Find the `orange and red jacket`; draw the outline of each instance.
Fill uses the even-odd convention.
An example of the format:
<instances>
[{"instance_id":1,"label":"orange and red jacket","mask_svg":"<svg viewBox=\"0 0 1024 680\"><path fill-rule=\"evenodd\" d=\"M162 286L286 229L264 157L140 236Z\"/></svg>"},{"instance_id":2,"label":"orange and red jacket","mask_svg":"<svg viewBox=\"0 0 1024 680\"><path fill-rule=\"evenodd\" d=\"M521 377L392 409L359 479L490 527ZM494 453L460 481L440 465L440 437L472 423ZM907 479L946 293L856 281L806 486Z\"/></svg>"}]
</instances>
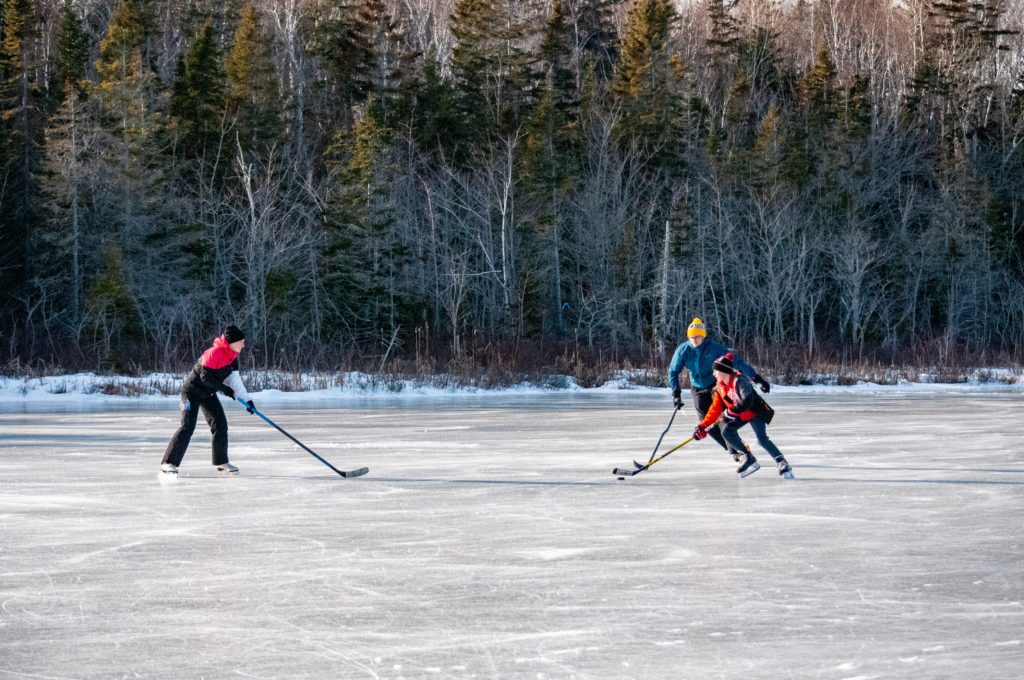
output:
<instances>
[{"instance_id":1,"label":"orange and red jacket","mask_svg":"<svg viewBox=\"0 0 1024 680\"><path fill-rule=\"evenodd\" d=\"M740 373L735 373L730 385L720 380L716 382L713 397L713 401L700 425L706 428L711 427L724 412L732 418L746 423L758 416L754 410L746 406L750 401L751 395L754 395L754 387L750 380Z\"/></svg>"}]
</instances>

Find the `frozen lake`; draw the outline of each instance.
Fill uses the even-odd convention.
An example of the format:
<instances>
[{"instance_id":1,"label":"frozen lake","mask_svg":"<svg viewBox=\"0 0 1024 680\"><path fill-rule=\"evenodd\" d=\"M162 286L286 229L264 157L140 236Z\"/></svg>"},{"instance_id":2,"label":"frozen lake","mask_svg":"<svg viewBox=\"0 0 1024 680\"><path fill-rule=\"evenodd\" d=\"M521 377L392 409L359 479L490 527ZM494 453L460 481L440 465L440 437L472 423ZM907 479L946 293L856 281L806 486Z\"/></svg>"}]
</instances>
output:
<instances>
[{"instance_id":1,"label":"frozen lake","mask_svg":"<svg viewBox=\"0 0 1024 680\"><path fill-rule=\"evenodd\" d=\"M258 402L268 415L339 468L371 467L368 476L344 481L260 420L227 403L235 478L216 477L210 465L209 435L201 418L177 484L159 483L158 462L179 417L169 404L37 412L0 411L0 678L941 678L1019 679L1024 660L1024 395L1019 389L1002 391L770 394L778 415L769 432L793 465L797 481L780 480L764 454L762 471L738 481L732 460L710 440L690 445L638 477L616 482L610 468L647 456L672 412L667 398L640 394L535 396L353 403L341 408L284 408ZM664 443L672 446L689 436L696 418L688 401Z\"/></svg>"}]
</instances>

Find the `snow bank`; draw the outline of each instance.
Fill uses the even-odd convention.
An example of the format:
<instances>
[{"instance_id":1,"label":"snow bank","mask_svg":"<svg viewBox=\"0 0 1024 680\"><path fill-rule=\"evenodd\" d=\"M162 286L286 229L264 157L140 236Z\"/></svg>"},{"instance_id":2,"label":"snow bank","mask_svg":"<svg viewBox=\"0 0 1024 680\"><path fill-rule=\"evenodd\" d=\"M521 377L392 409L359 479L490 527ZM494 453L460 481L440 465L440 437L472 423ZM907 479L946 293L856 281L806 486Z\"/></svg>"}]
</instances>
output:
<instances>
[{"instance_id":1,"label":"snow bank","mask_svg":"<svg viewBox=\"0 0 1024 680\"><path fill-rule=\"evenodd\" d=\"M336 373L310 373L297 375L269 372L251 372L244 376L251 392L261 400L276 403L320 402L359 399L470 397L508 396L553 393L620 394L627 392L650 395L664 394L666 390L638 384L640 375L624 371L600 387L582 388L569 376L552 376L541 383L525 382L510 387L492 388L466 386L450 376L411 379L354 372ZM32 378L0 377L0 403L36 403L66 404L77 402L169 402L176 399L183 376L177 374L155 373L137 377L98 375L94 373L77 373L67 375ZM773 385L773 394L867 392L956 392L985 390L1024 391L1024 373L1014 369L984 369L971 372L965 382L937 383L933 374L922 372L919 383L902 379L893 384L881 384L862 381L852 385L840 385L834 376L813 376L816 384L795 386Z\"/></svg>"}]
</instances>

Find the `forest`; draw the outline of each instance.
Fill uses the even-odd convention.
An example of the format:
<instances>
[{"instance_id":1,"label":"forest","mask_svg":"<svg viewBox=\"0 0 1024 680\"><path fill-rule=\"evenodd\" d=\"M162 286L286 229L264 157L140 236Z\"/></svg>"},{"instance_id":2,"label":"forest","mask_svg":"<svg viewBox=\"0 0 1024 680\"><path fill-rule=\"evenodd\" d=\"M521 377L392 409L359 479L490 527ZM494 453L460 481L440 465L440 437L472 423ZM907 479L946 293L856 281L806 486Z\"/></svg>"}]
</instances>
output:
<instances>
[{"instance_id":1,"label":"forest","mask_svg":"<svg viewBox=\"0 0 1024 680\"><path fill-rule=\"evenodd\" d=\"M1024 3L993 0L0 0L0 365L7 373L55 368L129 372L181 369L229 322L246 329L252 366L292 369L355 367L446 372L499 364L579 373L592 364L663 367L694 315L711 324L712 335L772 367L842 361L1021 364L1024 355Z\"/></svg>"}]
</instances>

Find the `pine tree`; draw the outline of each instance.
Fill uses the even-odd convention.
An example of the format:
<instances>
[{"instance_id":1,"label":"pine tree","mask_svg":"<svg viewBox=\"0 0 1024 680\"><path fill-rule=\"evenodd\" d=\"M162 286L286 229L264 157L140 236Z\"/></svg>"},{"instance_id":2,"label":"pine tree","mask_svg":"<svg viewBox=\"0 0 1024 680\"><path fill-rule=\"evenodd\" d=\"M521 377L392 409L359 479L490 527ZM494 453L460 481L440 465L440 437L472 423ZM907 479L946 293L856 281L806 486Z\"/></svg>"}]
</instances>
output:
<instances>
[{"instance_id":1,"label":"pine tree","mask_svg":"<svg viewBox=\"0 0 1024 680\"><path fill-rule=\"evenodd\" d=\"M69 0L65 0L60 9L60 17L57 32L57 40L54 67L53 89L61 99L67 87L71 86L76 95L84 93L83 80L89 55L89 39L82 27L82 20Z\"/></svg>"},{"instance_id":2,"label":"pine tree","mask_svg":"<svg viewBox=\"0 0 1024 680\"><path fill-rule=\"evenodd\" d=\"M669 146L678 143L680 105L679 84L681 77L681 67L673 53L671 41L671 31L678 18L672 0L640 0L629 15L622 42L620 60L613 79L612 90L622 107L623 114L618 129L621 138L638 140L649 149L665 149L661 155L674 155Z\"/></svg>"},{"instance_id":3,"label":"pine tree","mask_svg":"<svg viewBox=\"0 0 1024 680\"><path fill-rule=\"evenodd\" d=\"M208 19L203 25L195 39L179 60L171 101L172 122L180 132L183 151L187 158L214 153L220 142L224 123L224 75L212 20Z\"/></svg>"},{"instance_id":4,"label":"pine tree","mask_svg":"<svg viewBox=\"0 0 1024 680\"><path fill-rule=\"evenodd\" d=\"M584 0L574 3L575 14L571 15L573 25L579 36L579 54L575 55L577 88L581 87L586 70L592 67L595 78L602 83L606 83L612 78L619 54L619 37L616 25L616 13L625 0ZM560 12L569 20L571 10L567 7Z\"/></svg>"},{"instance_id":5,"label":"pine tree","mask_svg":"<svg viewBox=\"0 0 1024 680\"><path fill-rule=\"evenodd\" d=\"M24 281L29 268L28 234L38 218L36 199L37 186L35 178L42 156L42 133L44 121L33 54L35 18L30 0L6 0L3 9L3 38L0 44L0 176L3 188L0 194L0 237L5 255L0 262L0 287L9 293Z\"/></svg>"},{"instance_id":6,"label":"pine tree","mask_svg":"<svg viewBox=\"0 0 1024 680\"><path fill-rule=\"evenodd\" d=\"M103 106L104 118L111 128L119 130L120 135L129 140L138 131L141 121L149 114L155 77L143 62L142 51L144 32L143 18L135 0L120 0L113 13L105 37L100 41L99 58L96 62L97 77L96 92Z\"/></svg>"},{"instance_id":7,"label":"pine tree","mask_svg":"<svg viewBox=\"0 0 1024 680\"><path fill-rule=\"evenodd\" d=\"M705 0L705 9L709 22L707 42L713 54L719 59L727 59L735 55L741 42L741 33L739 21L731 14L731 10L736 6L738 0Z\"/></svg>"},{"instance_id":8,"label":"pine tree","mask_svg":"<svg viewBox=\"0 0 1024 680\"><path fill-rule=\"evenodd\" d=\"M95 105L79 93L74 79L65 79L65 92L60 106L51 118L46 130L46 158L40 178L41 193L47 218L34 235L33 248L37 265L37 286L46 288L49 297L62 305L72 328L77 328L84 311L83 293L88 272L93 271L96 263L95 235L89 208L91 202L90 179L94 170L89 167L97 122L94 115Z\"/></svg>"},{"instance_id":9,"label":"pine tree","mask_svg":"<svg viewBox=\"0 0 1024 680\"><path fill-rule=\"evenodd\" d=\"M361 23L369 27L370 63L370 87L386 120L390 114L390 110L399 94L402 82L410 74L416 55L404 46L405 40L405 29L395 17L384 0L364 0L359 12Z\"/></svg>"},{"instance_id":10,"label":"pine tree","mask_svg":"<svg viewBox=\"0 0 1024 680\"><path fill-rule=\"evenodd\" d=\"M836 129L839 116L839 107L836 78L837 70L826 45L822 45L812 66L800 81L798 89L798 101L799 109L796 123L792 126L784 166L784 173L790 181L800 186L805 186L819 170L832 171L826 158L834 156L836 149Z\"/></svg>"},{"instance_id":11,"label":"pine tree","mask_svg":"<svg viewBox=\"0 0 1024 680\"><path fill-rule=\"evenodd\" d=\"M337 184L328 210L326 226L328 239L325 284L334 308L346 311L342 320L350 329L360 329L367 340L381 329L389 339L403 321L406 296L399 286L399 274L407 263L408 253L394 234L394 212L389 193L395 174L390 158L391 131L381 122L382 114L372 97L350 130L339 133L330 149L330 165L336 169Z\"/></svg>"},{"instance_id":12,"label":"pine tree","mask_svg":"<svg viewBox=\"0 0 1024 680\"><path fill-rule=\"evenodd\" d=\"M127 279L125 261L120 244L116 241L106 249L102 271L90 287L85 302L91 321L91 330L99 352L102 367L124 370L132 364L128 354L131 343L141 338L142 329L135 298Z\"/></svg>"},{"instance_id":13,"label":"pine tree","mask_svg":"<svg viewBox=\"0 0 1024 680\"><path fill-rule=\"evenodd\" d=\"M357 7L349 0L333 0L324 5L325 14L318 23L314 36L314 52L322 58L328 78L328 86L333 95L332 99L341 110L345 120L354 105L364 102L369 93L371 76L373 69L373 56L370 43L369 27L360 23Z\"/></svg>"},{"instance_id":14,"label":"pine tree","mask_svg":"<svg viewBox=\"0 0 1024 680\"><path fill-rule=\"evenodd\" d=\"M544 81L544 96L551 100L552 104L568 115L574 115L573 109L578 107L578 88L572 69L572 44L567 15L569 9L567 0L553 0L551 10L546 23L540 50L541 65Z\"/></svg>"},{"instance_id":15,"label":"pine tree","mask_svg":"<svg viewBox=\"0 0 1024 680\"><path fill-rule=\"evenodd\" d=\"M173 218L175 203L173 194L169 194L165 180L168 167L159 141L164 120L156 105L159 96L156 76L145 62L142 50L146 32L143 16L133 0L121 0L113 12L106 34L100 42L99 57L96 62L98 80L90 90L90 100L95 102L99 122L86 161L96 186L90 206L108 238L116 239L127 276L158 276L161 252L152 246L152 239L162 233ZM161 306L173 291L172 280L164 278L161 286L146 290L152 304Z\"/></svg>"},{"instance_id":16,"label":"pine tree","mask_svg":"<svg viewBox=\"0 0 1024 680\"><path fill-rule=\"evenodd\" d=\"M773 104L761 121L760 127L750 155L750 182L755 187L764 189L775 186L779 178L779 169L784 151L784 138L782 129L783 119L782 113L778 105Z\"/></svg>"},{"instance_id":17,"label":"pine tree","mask_svg":"<svg viewBox=\"0 0 1024 680\"><path fill-rule=\"evenodd\" d=\"M835 89L837 71L827 46L822 45L819 49L816 59L810 70L801 81L799 89L800 104L804 107L807 113L807 121L811 128L810 132L829 127L837 115L837 106Z\"/></svg>"},{"instance_id":18,"label":"pine tree","mask_svg":"<svg viewBox=\"0 0 1024 680\"><path fill-rule=\"evenodd\" d=\"M462 114L459 104L459 94L451 81L442 77L440 64L432 54L428 54L424 61L420 79L407 79L403 84L403 102L401 107L408 119L408 124L412 129L419 146L431 152L448 152L466 133L462 125Z\"/></svg>"},{"instance_id":19,"label":"pine tree","mask_svg":"<svg viewBox=\"0 0 1024 680\"><path fill-rule=\"evenodd\" d=\"M371 93L375 96L378 106L386 114L398 94L400 82L410 68L413 55L403 48L403 29L383 0L334 0L326 6L326 16L319 22L314 38L314 50L322 59L329 78L328 86L347 123L352 107L364 102Z\"/></svg>"},{"instance_id":20,"label":"pine tree","mask_svg":"<svg viewBox=\"0 0 1024 680\"><path fill-rule=\"evenodd\" d=\"M540 63L545 77L539 100L525 123L525 135L518 171L522 178L525 194L538 206L533 231L523 235L527 250L534 254L526 265L537 273L524 272L524 281L549 281L551 286L539 289L527 288L523 303L523 315L529 332L562 331L564 327L563 308L564 291L563 276L564 211L571 189L572 179L579 171L580 94L572 68L572 30L567 21L570 6L566 0L554 0L546 25L540 52ZM592 62L592 71L596 71L596 62Z\"/></svg>"},{"instance_id":21,"label":"pine tree","mask_svg":"<svg viewBox=\"0 0 1024 680\"><path fill-rule=\"evenodd\" d=\"M457 0L451 19L451 31L455 40L451 63L453 75L460 93L462 114L466 133L472 136L471 141L484 139L490 134L508 131L514 128L531 101L535 85L527 44L531 34L531 23L536 6L531 2L516 2L512 0Z\"/></svg>"},{"instance_id":22,"label":"pine tree","mask_svg":"<svg viewBox=\"0 0 1024 680\"><path fill-rule=\"evenodd\" d=\"M244 148L263 153L283 139L284 129L280 108L280 98L277 76L269 48L270 40L262 28L254 4L250 1L243 10L232 48L228 54L225 65L229 88L228 95L228 111L235 124L238 138Z\"/></svg>"}]
</instances>

